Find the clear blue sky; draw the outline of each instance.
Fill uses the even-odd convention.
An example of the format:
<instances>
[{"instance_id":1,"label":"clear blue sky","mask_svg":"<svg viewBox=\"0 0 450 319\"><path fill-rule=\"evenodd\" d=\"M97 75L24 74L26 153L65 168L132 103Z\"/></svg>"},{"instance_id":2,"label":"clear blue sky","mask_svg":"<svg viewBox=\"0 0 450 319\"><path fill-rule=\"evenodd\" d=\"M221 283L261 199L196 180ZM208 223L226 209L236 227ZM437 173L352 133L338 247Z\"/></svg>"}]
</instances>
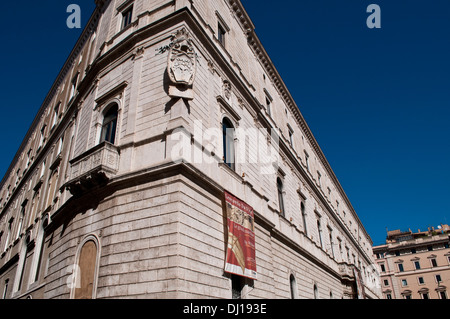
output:
<instances>
[{"instance_id":1,"label":"clear blue sky","mask_svg":"<svg viewBox=\"0 0 450 319\"><path fill-rule=\"evenodd\" d=\"M242 0L256 28L256 32L295 100L345 191L375 244L383 243L387 229L422 229L442 223L450 223L450 141L450 4L449 0L370 0L286 0L270 1ZM94 8L94 0L37 1L7 2L2 6L3 13L0 25L2 44L0 59L2 74L0 81L1 101L0 134L4 137L0 166L0 177L5 173L42 102L81 32L66 27L66 7L73 2L81 6L83 28ZM381 7L381 29L368 29L366 8L373 2Z\"/></svg>"}]
</instances>

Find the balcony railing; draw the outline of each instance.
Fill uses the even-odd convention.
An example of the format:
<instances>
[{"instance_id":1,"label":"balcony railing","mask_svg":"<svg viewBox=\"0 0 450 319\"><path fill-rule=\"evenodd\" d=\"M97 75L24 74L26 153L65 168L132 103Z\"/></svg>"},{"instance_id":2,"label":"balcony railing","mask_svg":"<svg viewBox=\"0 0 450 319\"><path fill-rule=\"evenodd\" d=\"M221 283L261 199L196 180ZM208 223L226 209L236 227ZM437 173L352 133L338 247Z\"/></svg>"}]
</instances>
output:
<instances>
[{"instance_id":1,"label":"balcony railing","mask_svg":"<svg viewBox=\"0 0 450 319\"><path fill-rule=\"evenodd\" d=\"M70 161L69 180L66 184L67 189L74 195L76 195L90 190L95 187L104 185L117 173L119 166L120 153L117 147L107 142L103 142L95 147L80 155Z\"/></svg>"}]
</instances>

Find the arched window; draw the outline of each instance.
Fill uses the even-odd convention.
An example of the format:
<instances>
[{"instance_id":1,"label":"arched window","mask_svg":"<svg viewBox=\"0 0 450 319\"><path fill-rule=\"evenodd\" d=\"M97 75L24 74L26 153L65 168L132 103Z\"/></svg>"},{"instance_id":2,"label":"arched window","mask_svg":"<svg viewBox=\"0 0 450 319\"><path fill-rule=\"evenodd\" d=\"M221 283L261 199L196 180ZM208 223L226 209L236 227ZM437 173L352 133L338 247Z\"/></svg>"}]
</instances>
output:
<instances>
[{"instance_id":1,"label":"arched window","mask_svg":"<svg viewBox=\"0 0 450 319\"><path fill-rule=\"evenodd\" d=\"M103 121L101 136L100 143L104 142L105 141L110 143L113 144L115 143L116 135L117 124L118 114L118 106L115 102L114 104L110 106L107 112L105 113Z\"/></svg>"},{"instance_id":2,"label":"arched window","mask_svg":"<svg viewBox=\"0 0 450 319\"><path fill-rule=\"evenodd\" d=\"M93 299L94 294L96 285L96 281L97 259L98 254L97 243L92 239L87 239L83 244L79 254L78 260L78 264L77 283L80 283L75 289L74 295L74 299Z\"/></svg>"},{"instance_id":3,"label":"arched window","mask_svg":"<svg viewBox=\"0 0 450 319\"><path fill-rule=\"evenodd\" d=\"M235 129L233 125L229 119L225 118L223 120L223 136L224 158L224 163L228 166L233 170L235 170L235 147L234 143L235 135Z\"/></svg>"},{"instance_id":4,"label":"arched window","mask_svg":"<svg viewBox=\"0 0 450 319\"><path fill-rule=\"evenodd\" d=\"M285 211L283 195L283 184L281 178L278 177L277 180L277 189L278 195L279 207L281 215L285 216Z\"/></svg>"},{"instance_id":5,"label":"arched window","mask_svg":"<svg viewBox=\"0 0 450 319\"><path fill-rule=\"evenodd\" d=\"M290 287L291 299L296 299L297 297L297 291L296 282L295 278L293 274L291 274L289 280L290 278Z\"/></svg>"}]
</instances>

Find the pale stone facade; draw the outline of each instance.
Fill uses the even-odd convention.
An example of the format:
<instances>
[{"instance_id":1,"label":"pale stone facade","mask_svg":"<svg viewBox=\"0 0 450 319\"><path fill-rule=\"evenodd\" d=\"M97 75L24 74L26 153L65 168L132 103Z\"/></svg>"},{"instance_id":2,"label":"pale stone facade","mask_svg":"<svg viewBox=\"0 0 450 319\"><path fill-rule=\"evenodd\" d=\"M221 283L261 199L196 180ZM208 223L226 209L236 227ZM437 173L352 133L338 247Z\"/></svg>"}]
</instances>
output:
<instances>
[{"instance_id":1,"label":"pale stone facade","mask_svg":"<svg viewBox=\"0 0 450 319\"><path fill-rule=\"evenodd\" d=\"M0 292L8 298L230 298L237 288L241 298L351 298L364 290L366 298L378 298L377 279L371 247L372 242L297 107L254 32L254 28L240 1L178 0L98 0L96 10L50 91L1 184L0 199ZM233 277L224 272L226 233L222 202L225 189L250 205L255 212L257 279L241 281L236 289ZM225 121L246 134L232 137L233 166L227 160L232 151L224 149L222 131ZM256 156L261 147L278 151L267 162ZM355 277L359 271L362 282L359 286ZM277 179L283 188L277 192Z\"/></svg>"}]
</instances>

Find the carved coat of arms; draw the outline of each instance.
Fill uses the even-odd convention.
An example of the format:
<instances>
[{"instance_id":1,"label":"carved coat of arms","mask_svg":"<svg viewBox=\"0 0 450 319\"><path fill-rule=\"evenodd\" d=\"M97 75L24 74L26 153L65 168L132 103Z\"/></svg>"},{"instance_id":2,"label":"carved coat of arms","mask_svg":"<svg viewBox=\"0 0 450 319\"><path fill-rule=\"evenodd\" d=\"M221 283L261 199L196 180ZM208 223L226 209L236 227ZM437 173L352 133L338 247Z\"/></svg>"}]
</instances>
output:
<instances>
[{"instance_id":1,"label":"carved coat of arms","mask_svg":"<svg viewBox=\"0 0 450 319\"><path fill-rule=\"evenodd\" d=\"M168 60L168 74L172 85L169 88L169 95L175 97L180 97L189 99L193 98L192 86L195 78L197 65L196 56L192 42L189 38L186 29L183 28L174 35L172 44L169 51Z\"/></svg>"}]
</instances>

